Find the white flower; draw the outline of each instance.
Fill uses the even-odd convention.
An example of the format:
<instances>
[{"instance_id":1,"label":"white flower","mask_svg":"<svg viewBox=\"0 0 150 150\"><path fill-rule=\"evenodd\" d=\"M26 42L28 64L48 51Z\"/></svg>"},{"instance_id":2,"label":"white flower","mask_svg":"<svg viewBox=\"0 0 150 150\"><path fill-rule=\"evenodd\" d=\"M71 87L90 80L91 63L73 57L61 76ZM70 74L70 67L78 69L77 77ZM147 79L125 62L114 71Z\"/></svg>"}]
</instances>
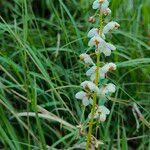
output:
<instances>
[{"instance_id":1,"label":"white flower","mask_svg":"<svg viewBox=\"0 0 150 150\"><path fill-rule=\"evenodd\" d=\"M113 45L109 43L104 42L100 42L103 43L99 45L99 48L100 52L104 53L106 57L107 56L110 56L111 55L111 51L116 49L117 48Z\"/></svg>"},{"instance_id":2,"label":"white flower","mask_svg":"<svg viewBox=\"0 0 150 150\"><path fill-rule=\"evenodd\" d=\"M95 35L97 36L92 37L89 42L88 45L88 46L92 46L90 47L95 46L96 46L97 50L98 50L103 53L106 55L104 56L110 56L111 55L111 51L116 49L117 48L113 45L104 41L104 39L102 39L99 35Z\"/></svg>"},{"instance_id":3,"label":"white flower","mask_svg":"<svg viewBox=\"0 0 150 150\"><path fill-rule=\"evenodd\" d=\"M89 94L83 91L79 91L81 92L76 93L75 97L78 99L82 100L82 104L85 106L89 106L88 105L93 103L93 101L90 97Z\"/></svg>"},{"instance_id":4,"label":"white flower","mask_svg":"<svg viewBox=\"0 0 150 150\"><path fill-rule=\"evenodd\" d=\"M101 3L100 2L99 0L95 0L93 3L92 7L93 9L97 9L100 8Z\"/></svg>"},{"instance_id":5,"label":"white flower","mask_svg":"<svg viewBox=\"0 0 150 150\"><path fill-rule=\"evenodd\" d=\"M96 111L94 115L94 119L98 119L99 121L104 122L106 120L106 116L110 113L109 109L104 106L99 106ZM91 118L91 112L88 117Z\"/></svg>"},{"instance_id":6,"label":"white flower","mask_svg":"<svg viewBox=\"0 0 150 150\"><path fill-rule=\"evenodd\" d=\"M99 89L93 82L89 81L85 81L81 83L81 86L86 90L90 90L91 92L95 92L99 93Z\"/></svg>"},{"instance_id":7,"label":"white flower","mask_svg":"<svg viewBox=\"0 0 150 150\"><path fill-rule=\"evenodd\" d=\"M99 29L97 28L92 28L88 33L87 37L90 38L94 37L92 36L97 36L99 33Z\"/></svg>"},{"instance_id":8,"label":"white flower","mask_svg":"<svg viewBox=\"0 0 150 150\"><path fill-rule=\"evenodd\" d=\"M99 119L98 117L99 121L104 122L106 120L106 116L110 113L109 109L104 106L100 106L98 107Z\"/></svg>"},{"instance_id":9,"label":"white flower","mask_svg":"<svg viewBox=\"0 0 150 150\"><path fill-rule=\"evenodd\" d=\"M88 43L88 46L92 47L93 46L97 46L95 47L100 48L98 47L104 43L106 42L98 35L97 35L93 37L92 37Z\"/></svg>"},{"instance_id":10,"label":"white flower","mask_svg":"<svg viewBox=\"0 0 150 150\"><path fill-rule=\"evenodd\" d=\"M109 4L110 3L106 0L103 0L103 2L100 7L100 8L102 12L108 8Z\"/></svg>"},{"instance_id":11,"label":"white flower","mask_svg":"<svg viewBox=\"0 0 150 150\"><path fill-rule=\"evenodd\" d=\"M113 93L116 91L116 86L114 84L110 83L104 86L99 89L99 94L98 92L99 96L104 96L108 94Z\"/></svg>"},{"instance_id":12,"label":"white flower","mask_svg":"<svg viewBox=\"0 0 150 150\"><path fill-rule=\"evenodd\" d=\"M94 37L95 36L100 36L100 32L98 28L92 28L88 33L87 37L90 38ZM105 38L105 36L103 32L101 36L104 40Z\"/></svg>"},{"instance_id":13,"label":"white flower","mask_svg":"<svg viewBox=\"0 0 150 150\"><path fill-rule=\"evenodd\" d=\"M104 10L108 8L109 4L110 3L106 0L95 0L93 3L92 8L95 9L99 9L103 11Z\"/></svg>"},{"instance_id":14,"label":"white flower","mask_svg":"<svg viewBox=\"0 0 150 150\"><path fill-rule=\"evenodd\" d=\"M90 76L90 80L93 81L94 81L96 77L96 73L97 67L95 65L91 67L86 73L87 76ZM105 72L104 74L101 70L101 68L99 68L99 77L100 79L104 79L105 77Z\"/></svg>"},{"instance_id":15,"label":"white flower","mask_svg":"<svg viewBox=\"0 0 150 150\"><path fill-rule=\"evenodd\" d=\"M107 84L106 88L106 92L110 93L114 93L116 90L116 86L114 84L110 83L108 84Z\"/></svg>"},{"instance_id":16,"label":"white flower","mask_svg":"<svg viewBox=\"0 0 150 150\"><path fill-rule=\"evenodd\" d=\"M87 76L91 76L96 70L97 68L98 67L94 65L94 66L91 67L86 73Z\"/></svg>"},{"instance_id":17,"label":"white flower","mask_svg":"<svg viewBox=\"0 0 150 150\"><path fill-rule=\"evenodd\" d=\"M104 10L103 9L103 14L106 15L107 15L111 14L111 10L108 8Z\"/></svg>"},{"instance_id":18,"label":"white flower","mask_svg":"<svg viewBox=\"0 0 150 150\"><path fill-rule=\"evenodd\" d=\"M109 63L105 64L102 68L99 68L99 77L100 79L104 79L106 77L106 73L109 71L116 70L116 65L113 63ZM93 81L95 80L96 76L97 66L93 65L95 66L92 66L88 71L87 69L86 75L89 76L90 76L90 80Z\"/></svg>"},{"instance_id":19,"label":"white flower","mask_svg":"<svg viewBox=\"0 0 150 150\"><path fill-rule=\"evenodd\" d=\"M116 64L112 63L108 63L106 64L101 68L101 72L105 74L109 71L116 70Z\"/></svg>"},{"instance_id":20,"label":"white flower","mask_svg":"<svg viewBox=\"0 0 150 150\"><path fill-rule=\"evenodd\" d=\"M94 81L96 78L96 74L97 66L92 66L88 71L87 69L86 75L89 76L91 81Z\"/></svg>"},{"instance_id":21,"label":"white flower","mask_svg":"<svg viewBox=\"0 0 150 150\"><path fill-rule=\"evenodd\" d=\"M91 59L90 55L89 55L85 53L84 53L80 55L80 59L82 60L87 64L94 64L92 59Z\"/></svg>"},{"instance_id":22,"label":"white flower","mask_svg":"<svg viewBox=\"0 0 150 150\"><path fill-rule=\"evenodd\" d=\"M117 29L121 26L116 22L112 21L108 23L103 29L103 33L106 34L110 31L114 29Z\"/></svg>"}]
</instances>

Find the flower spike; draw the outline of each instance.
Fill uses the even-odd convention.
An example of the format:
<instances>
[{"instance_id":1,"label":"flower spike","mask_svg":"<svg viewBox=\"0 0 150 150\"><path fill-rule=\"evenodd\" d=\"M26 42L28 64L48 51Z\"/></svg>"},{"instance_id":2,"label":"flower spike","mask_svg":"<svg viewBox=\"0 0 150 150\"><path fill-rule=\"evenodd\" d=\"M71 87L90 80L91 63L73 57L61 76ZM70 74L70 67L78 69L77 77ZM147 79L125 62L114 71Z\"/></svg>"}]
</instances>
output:
<instances>
[{"instance_id":1,"label":"flower spike","mask_svg":"<svg viewBox=\"0 0 150 150\"><path fill-rule=\"evenodd\" d=\"M118 29L120 26L117 22L113 21L110 22L103 27L103 16L105 16L111 14L111 11L109 7L109 3L108 0L96 0L93 2L92 9L97 10L95 14L89 18L88 22L94 23L96 20L96 16L99 16L99 26L91 28L87 35L89 39L88 46L89 46L91 51L95 48L95 52L94 54L92 53L93 58L90 57L90 54L88 54L84 53L80 55L80 58L86 63L84 64L89 64L90 66L86 72L86 76L89 77L90 81L86 80L79 85L82 87L83 91L79 91L75 96L77 99L82 100L82 104L85 106L93 105L90 113L88 117L89 117L90 120L89 125L89 131L87 137L87 139L86 150L88 150L91 148L92 136L92 130L94 122L95 121L99 122L103 122L106 121L107 116L110 112L108 108L103 105L98 106L101 103L96 101L100 101L104 98L109 96L116 91L116 86L112 83L108 83L108 79L107 77L109 76L108 72L116 70L117 67L115 63L111 62L103 63L100 62L102 56L106 56L107 57L111 55L114 50L116 50L116 48L113 44L109 43L106 39L106 34L111 31L115 29ZM95 62L95 55L96 57L96 64Z\"/></svg>"}]
</instances>

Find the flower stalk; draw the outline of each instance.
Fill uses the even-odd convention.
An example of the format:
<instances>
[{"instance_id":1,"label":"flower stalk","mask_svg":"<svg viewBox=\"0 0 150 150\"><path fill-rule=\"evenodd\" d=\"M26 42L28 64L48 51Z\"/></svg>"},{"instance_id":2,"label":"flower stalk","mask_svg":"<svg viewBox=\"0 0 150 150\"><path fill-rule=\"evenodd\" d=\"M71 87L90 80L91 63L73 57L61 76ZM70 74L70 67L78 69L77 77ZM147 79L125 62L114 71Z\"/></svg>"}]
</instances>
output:
<instances>
[{"instance_id":1,"label":"flower stalk","mask_svg":"<svg viewBox=\"0 0 150 150\"><path fill-rule=\"evenodd\" d=\"M93 123L95 111L96 111L97 98L97 94L96 91L93 95L93 105L91 111L92 114L91 117L89 124L89 128L87 138L86 150L90 149L89 148L92 134ZM95 83L98 87L99 81L99 75L100 71L99 73L100 65L100 51L97 51L97 61L96 65L97 67L96 74L96 78ZM102 15L100 12L99 23L100 21L99 25L100 23L99 30L100 30L99 34L102 35L102 25L103 27L102 23L103 25Z\"/></svg>"},{"instance_id":2,"label":"flower stalk","mask_svg":"<svg viewBox=\"0 0 150 150\"><path fill-rule=\"evenodd\" d=\"M89 43L88 41L88 46L93 47L95 47L96 62L95 64L89 54L85 53L81 54L80 57L85 63L85 64L92 65L88 71L86 73L87 76L89 76L91 81L87 81L87 80L81 83L81 87L84 89L76 94L75 97L80 100L82 100L82 104L85 106L92 105L91 111L88 117L89 117L90 121L89 122L87 138L86 145L86 150L98 148L101 142L97 140L97 144L93 144L93 137L95 138L92 134L93 127L94 123L94 119L97 119L96 123L100 122L104 122L106 120L106 116L110 113L109 109L104 106L104 104L102 105L98 105L97 100L98 99L109 96L116 91L116 86L112 83L107 83L108 81L106 80L108 72L115 70L116 70L116 66L115 64L111 62L109 63L105 63L105 65L101 66L101 60L100 62L101 53L102 53L107 57L111 55L111 52L115 50L117 48L113 45L105 41L106 37L105 35L110 31L114 29L117 29L120 25L117 23L113 21L109 22L103 29L103 15L109 15L112 11L108 8L109 4L110 3L106 0L94 0L92 8L94 9L98 9L99 23L99 27L97 28L92 28L88 33L88 38L90 38ZM101 84L100 85L98 81L105 80L105 82L101 82Z\"/></svg>"}]
</instances>

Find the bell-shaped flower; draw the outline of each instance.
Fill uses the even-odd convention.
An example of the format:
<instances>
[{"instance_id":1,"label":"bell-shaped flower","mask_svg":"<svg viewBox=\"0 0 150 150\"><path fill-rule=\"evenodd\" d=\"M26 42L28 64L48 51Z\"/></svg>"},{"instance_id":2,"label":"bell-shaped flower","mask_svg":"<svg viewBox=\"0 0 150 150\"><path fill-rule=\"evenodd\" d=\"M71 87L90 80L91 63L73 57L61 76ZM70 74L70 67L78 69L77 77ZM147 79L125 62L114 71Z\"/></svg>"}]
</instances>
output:
<instances>
[{"instance_id":1,"label":"bell-shaped flower","mask_svg":"<svg viewBox=\"0 0 150 150\"><path fill-rule=\"evenodd\" d=\"M98 110L99 115L98 119L100 120L98 121L104 122L106 120L106 116L110 113L109 109L104 106L99 106L97 112Z\"/></svg>"},{"instance_id":2,"label":"bell-shaped flower","mask_svg":"<svg viewBox=\"0 0 150 150\"><path fill-rule=\"evenodd\" d=\"M102 45L104 44L102 43L106 43L99 35L95 35L97 36L92 37L88 43L88 46L93 47L91 46L96 46L97 49L99 49L99 46Z\"/></svg>"},{"instance_id":3,"label":"bell-shaped flower","mask_svg":"<svg viewBox=\"0 0 150 150\"><path fill-rule=\"evenodd\" d=\"M106 34L110 31L114 30L112 29L117 29L121 26L116 22L112 21L108 23L103 29L103 33Z\"/></svg>"},{"instance_id":4,"label":"bell-shaped flower","mask_svg":"<svg viewBox=\"0 0 150 150\"><path fill-rule=\"evenodd\" d=\"M101 69L101 72L105 74L110 71L116 70L116 64L115 64L111 62L112 63L108 63L104 65Z\"/></svg>"},{"instance_id":5,"label":"bell-shaped flower","mask_svg":"<svg viewBox=\"0 0 150 150\"><path fill-rule=\"evenodd\" d=\"M113 45L109 43L103 42L101 43L103 44L99 44L99 48L100 52L104 53L105 56L110 56L111 55L111 51L114 50L116 50L116 47Z\"/></svg>"},{"instance_id":6,"label":"bell-shaped flower","mask_svg":"<svg viewBox=\"0 0 150 150\"><path fill-rule=\"evenodd\" d=\"M92 66L88 71L87 69L86 75L89 76L90 76L90 80L93 81L95 81L96 77L97 66L93 65L95 66ZM104 79L105 77L105 72L104 74L101 70L101 68L99 68L99 77L100 79Z\"/></svg>"},{"instance_id":7,"label":"bell-shaped flower","mask_svg":"<svg viewBox=\"0 0 150 150\"><path fill-rule=\"evenodd\" d=\"M89 106L88 105L93 103L93 100L91 99L89 94L83 91L79 91L81 92L76 93L75 97L80 100L82 100L82 104L85 106Z\"/></svg>"},{"instance_id":8,"label":"bell-shaped flower","mask_svg":"<svg viewBox=\"0 0 150 150\"><path fill-rule=\"evenodd\" d=\"M96 46L97 50L101 51L100 52L105 54L105 56L110 56L111 55L111 51L116 49L117 48L113 45L104 41L104 39L103 39L98 35L93 37L92 37L89 42L88 45L88 46L92 46L90 47L95 46Z\"/></svg>"},{"instance_id":9,"label":"bell-shaped flower","mask_svg":"<svg viewBox=\"0 0 150 150\"><path fill-rule=\"evenodd\" d=\"M116 90L116 86L114 84L110 83L100 88L99 91L98 95L100 96L104 96L115 92Z\"/></svg>"},{"instance_id":10,"label":"bell-shaped flower","mask_svg":"<svg viewBox=\"0 0 150 150\"><path fill-rule=\"evenodd\" d=\"M99 9L103 11L104 10L108 8L109 4L110 3L106 0L95 0L93 3L92 8L95 9Z\"/></svg>"},{"instance_id":11,"label":"bell-shaped flower","mask_svg":"<svg viewBox=\"0 0 150 150\"><path fill-rule=\"evenodd\" d=\"M110 83L108 85L107 83L106 89L106 93L114 93L116 90L116 86L114 84Z\"/></svg>"},{"instance_id":12,"label":"bell-shaped flower","mask_svg":"<svg viewBox=\"0 0 150 150\"><path fill-rule=\"evenodd\" d=\"M88 33L87 37L90 38L94 37L95 36L99 35L99 29L97 28L92 28Z\"/></svg>"},{"instance_id":13,"label":"bell-shaped flower","mask_svg":"<svg viewBox=\"0 0 150 150\"><path fill-rule=\"evenodd\" d=\"M104 122L106 120L106 116L110 113L109 109L104 106L98 106L94 115L94 119L98 119L100 122ZM88 117L91 119L91 112Z\"/></svg>"},{"instance_id":14,"label":"bell-shaped flower","mask_svg":"<svg viewBox=\"0 0 150 150\"><path fill-rule=\"evenodd\" d=\"M89 55L85 53L84 53L80 55L80 59L82 60L87 64L94 64L93 60L91 59L90 55Z\"/></svg>"},{"instance_id":15,"label":"bell-shaped flower","mask_svg":"<svg viewBox=\"0 0 150 150\"><path fill-rule=\"evenodd\" d=\"M89 92L94 92L99 93L99 89L93 82L89 81L85 81L81 83L81 86L86 90L91 91Z\"/></svg>"},{"instance_id":16,"label":"bell-shaped flower","mask_svg":"<svg viewBox=\"0 0 150 150\"><path fill-rule=\"evenodd\" d=\"M106 73L113 70L116 70L116 65L113 63L109 63L105 64L102 68L99 68L99 77L100 79L104 79L106 77ZM97 66L93 65L95 66L92 66L88 71L87 69L86 75L89 76L91 81L95 81L96 77Z\"/></svg>"},{"instance_id":17,"label":"bell-shaped flower","mask_svg":"<svg viewBox=\"0 0 150 150\"><path fill-rule=\"evenodd\" d=\"M100 30L97 28L92 28L88 33L87 37L89 38L93 38L95 36L99 36L103 38L104 40L105 38L105 36L103 32L101 36L100 34Z\"/></svg>"},{"instance_id":18,"label":"bell-shaped flower","mask_svg":"<svg viewBox=\"0 0 150 150\"><path fill-rule=\"evenodd\" d=\"M105 8L107 9L103 10L103 13L105 16L111 14L111 10L109 8Z\"/></svg>"}]
</instances>

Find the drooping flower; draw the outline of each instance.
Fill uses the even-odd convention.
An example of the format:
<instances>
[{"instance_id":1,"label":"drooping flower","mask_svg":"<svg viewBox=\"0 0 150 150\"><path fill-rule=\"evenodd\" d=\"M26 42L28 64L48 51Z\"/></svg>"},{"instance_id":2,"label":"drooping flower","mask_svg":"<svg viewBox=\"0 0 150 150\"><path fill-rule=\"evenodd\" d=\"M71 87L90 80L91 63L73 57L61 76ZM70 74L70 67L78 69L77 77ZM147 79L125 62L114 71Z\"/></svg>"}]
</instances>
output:
<instances>
[{"instance_id":1,"label":"drooping flower","mask_svg":"<svg viewBox=\"0 0 150 150\"><path fill-rule=\"evenodd\" d=\"M103 33L106 34L110 31L114 30L112 29L117 29L121 26L116 22L112 21L108 23L103 29Z\"/></svg>"},{"instance_id":2,"label":"drooping flower","mask_svg":"<svg viewBox=\"0 0 150 150\"><path fill-rule=\"evenodd\" d=\"M116 70L116 64L115 64L111 62L112 63L107 63L101 68L101 72L105 74L110 71L115 70Z\"/></svg>"},{"instance_id":3,"label":"drooping flower","mask_svg":"<svg viewBox=\"0 0 150 150\"><path fill-rule=\"evenodd\" d=\"M75 97L80 100L82 100L82 104L85 106L89 106L88 105L93 103L93 101L88 93L84 92L85 91L81 91L77 93L76 93Z\"/></svg>"},{"instance_id":4,"label":"drooping flower","mask_svg":"<svg viewBox=\"0 0 150 150\"><path fill-rule=\"evenodd\" d=\"M100 45L104 45L104 43L107 43L98 35L94 36L93 36L88 43L88 46L93 47L91 46L96 46L97 49L99 49Z\"/></svg>"},{"instance_id":5,"label":"drooping flower","mask_svg":"<svg viewBox=\"0 0 150 150\"><path fill-rule=\"evenodd\" d=\"M106 116L110 113L109 109L104 106L98 106L96 111L94 115L94 118L99 120L100 122L104 122L106 120ZM91 118L91 112L88 117Z\"/></svg>"},{"instance_id":6,"label":"drooping flower","mask_svg":"<svg viewBox=\"0 0 150 150\"><path fill-rule=\"evenodd\" d=\"M116 86L114 84L110 83L106 85L105 85L99 89L99 93L97 93L101 96L104 96L108 94L114 93L116 90Z\"/></svg>"},{"instance_id":7,"label":"drooping flower","mask_svg":"<svg viewBox=\"0 0 150 150\"><path fill-rule=\"evenodd\" d=\"M94 92L99 93L99 89L93 82L89 81L85 81L81 83L81 86L86 90L91 91L89 92Z\"/></svg>"},{"instance_id":8,"label":"drooping flower","mask_svg":"<svg viewBox=\"0 0 150 150\"><path fill-rule=\"evenodd\" d=\"M97 28L92 28L88 33L87 37L89 38L93 38L95 36L99 36L104 39L105 39L105 36L103 32L101 36L100 34L100 30Z\"/></svg>"},{"instance_id":9,"label":"drooping flower","mask_svg":"<svg viewBox=\"0 0 150 150\"><path fill-rule=\"evenodd\" d=\"M92 66L88 71L87 69L86 75L89 76L90 76L90 80L93 81L95 81L96 77L96 72L98 68L96 67L98 66L93 65L95 66ZM99 68L99 77L100 79L104 79L105 77L105 73L101 72L101 68Z\"/></svg>"},{"instance_id":10,"label":"drooping flower","mask_svg":"<svg viewBox=\"0 0 150 150\"><path fill-rule=\"evenodd\" d=\"M105 56L110 56L111 55L111 51L114 50L116 50L116 47L115 46L111 44L106 42L101 42L103 43L99 45L99 48L100 52L104 53Z\"/></svg>"},{"instance_id":11,"label":"drooping flower","mask_svg":"<svg viewBox=\"0 0 150 150\"><path fill-rule=\"evenodd\" d=\"M90 38L94 37L95 36L99 35L99 29L97 28L92 28L88 33L87 37Z\"/></svg>"},{"instance_id":12,"label":"drooping flower","mask_svg":"<svg viewBox=\"0 0 150 150\"><path fill-rule=\"evenodd\" d=\"M87 64L94 64L93 60L91 59L90 55L89 55L85 53L84 53L80 55L80 59L82 60Z\"/></svg>"},{"instance_id":13,"label":"drooping flower","mask_svg":"<svg viewBox=\"0 0 150 150\"><path fill-rule=\"evenodd\" d=\"M116 65L113 63L109 63L105 64L102 68L99 68L99 77L100 79L104 79L106 77L106 73L113 70L116 70ZM96 67L98 66L93 65L95 66L92 66L88 71L87 69L86 75L89 76L91 81L95 81L96 76L96 72L98 68Z\"/></svg>"},{"instance_id":14,"label":"drooping flower","mask_svg":"<svg viewBox=\"0 0 150 150\"><path fill-rule=\"evenodd\" d=\"M93 66L88 70L87 69L86 75L89 76L90 76L90 80L93 81L95 80L96 76L97 65L96 67L95 65Z\"/></svg>"},{"instance_id":15,"label":"drooping flower","mask_svg":"<svg viewBox=\"0 0 150 150\"><path fill-rule=\"evenodd\" d=\"M106 93L114 93L116 90L116 86L114 84L110 83L108 85L107 83L106 89Z\"/></svg>"},{"instance_id":16,"label":"drooping flower","mask_svg":"<svg viewBox=\"0 0 150 150\"><path fill-rule=\"evenodd\" d=\"M106 0L95 0L93 3L92 8L95 9L100 9L102 11L107 9L109 5L109 2Z\"/></svg>"},{"instance_id":17,"label":"drooping flower","mask_svg":"<svg viewBox=\"0 0 150 150\"><path fill-rule=\"evenodd\" d=\"M105 16L111 14L111 10L108 8L104 10L103 9L103 13Z\"/></svg>"}]
</instances>

